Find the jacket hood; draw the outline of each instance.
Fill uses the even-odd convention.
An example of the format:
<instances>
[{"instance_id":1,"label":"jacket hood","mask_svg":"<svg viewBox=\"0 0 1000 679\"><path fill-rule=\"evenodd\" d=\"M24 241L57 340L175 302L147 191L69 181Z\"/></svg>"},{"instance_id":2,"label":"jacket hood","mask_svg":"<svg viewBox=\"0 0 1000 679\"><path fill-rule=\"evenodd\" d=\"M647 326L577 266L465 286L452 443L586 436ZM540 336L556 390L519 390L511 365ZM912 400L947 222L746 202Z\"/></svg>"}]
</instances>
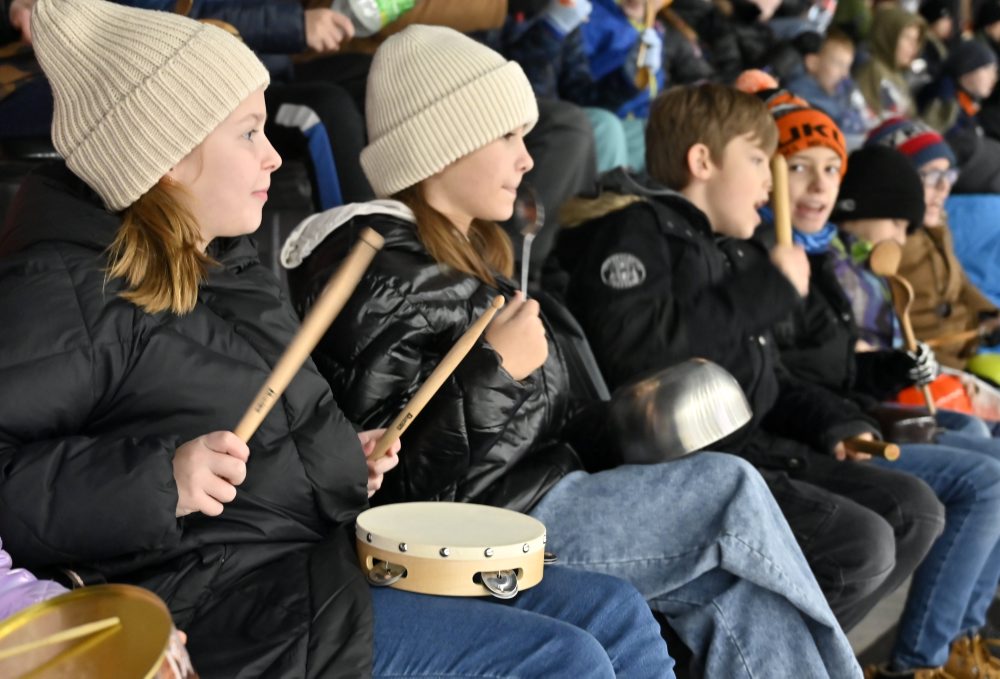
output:
<instances>
[{"instance_id":1,"label":"jacket hood","mask_svg":"<svg viewBox=\"0 0 1000 679\"><path fill-rule=\"evenodd\" d=\"M874 13L871 43L873 57L889 67L894 71L898 70L895 56L898 40L901 33L905 28L912 25L918 27L920 34L919 40L921 50L926 36L926 24L920 16L911 13L898 6L888 4Z\"/></svg>"},{"instance_id":2,"label":"jacket hood","mask_svg":"<svg viewBox=\"0 0 1000 679\"><path fill-rule=\"evenodd\" d=\"M0 256L10 255L42 242L68 242L96 250L104 250L111 244L121 219L117 216L106 211L96 193L70 171L62 161L40 166L26 177L9 210L6 222L0 232Z\"/></svg>"},{"instance_id":3,"label":"jacket hood","mask_svg":"<svg viewBox=\"0 0 1000 679\"><path fill-rule=\"evenodd\" d=\"M334 208L312 215L301 222L288 237L282 247L280 258L282 266L287 269L295 269L333 232L356 217L371 215L386 215L411 223L415 222L414 213L403 203L395 200L381 199L360 203L354 203Z\"/></svg>"}]
</instances>

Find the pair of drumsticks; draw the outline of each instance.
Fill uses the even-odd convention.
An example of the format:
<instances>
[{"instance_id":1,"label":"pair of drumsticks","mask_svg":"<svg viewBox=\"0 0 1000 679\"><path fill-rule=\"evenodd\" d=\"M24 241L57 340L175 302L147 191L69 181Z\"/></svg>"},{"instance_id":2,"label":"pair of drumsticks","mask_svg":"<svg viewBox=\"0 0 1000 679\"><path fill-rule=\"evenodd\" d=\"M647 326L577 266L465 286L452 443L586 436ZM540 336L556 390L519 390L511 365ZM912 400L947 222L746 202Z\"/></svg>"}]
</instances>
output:
<instances>
[{"instance_id":1,"label":"pair of drumsticks","mask_svg":"<svg viewBox=\"0 0 1000 679\"><path fill-rule=\"evenodd\" d=\"M353 293L375 255L383 247L384 239L371 228L365 228L348 256L330 279L304 320L301 327L281 357L233 432L246 443L263 421ZM496 296L487 309L467 330L451 348L377 442L369 459L374 461L385 455L467 354L505 301L502 296Z\"/></svg>"},{"instance_id":2,"label":"pair of drumsticks","mask_svg":"<svg viewBox=\"0 0 1000 679\"><path fill-rule=\"evenodd\" d=\"M787 162L784 156L779 152L774 154L771 162L772 178L772 204L777 243L781 245L791 246L793 242L788 185L788 171ZM845 447L849 450L881 457L891 461L899 458L900 451L899 445L882 441L873 441L857 437L853 437L844 441Z\"/></svg>"}]
</instances>

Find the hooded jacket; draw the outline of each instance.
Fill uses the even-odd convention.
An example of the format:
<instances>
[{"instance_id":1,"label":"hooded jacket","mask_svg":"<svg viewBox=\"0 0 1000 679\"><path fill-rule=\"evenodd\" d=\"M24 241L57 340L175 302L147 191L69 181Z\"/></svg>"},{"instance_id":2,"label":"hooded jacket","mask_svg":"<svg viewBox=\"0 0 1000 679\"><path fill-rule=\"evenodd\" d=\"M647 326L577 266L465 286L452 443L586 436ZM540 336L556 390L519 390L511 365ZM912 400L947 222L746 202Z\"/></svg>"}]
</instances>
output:
<instances>
[{"instance_id":1,"label":"hooded jacket","mask_svg":"<svg viewBox=\"0 0 1000 679\"><path fill-rule=\"evenodd\" d=\"M307 363L250 440L246 480L220 516L174 516L178 498L171 460L180 444L212 431L233 429L297 330L298 321L248 238L219 239L208 252L218 260L200 289L196 306L189 314L147 313L119 296L124 283L107 277L107 251L121 220L103 209L96 195L59 163L26 178L0 235L0 317L4 350L0 356L0 532L13 558L25 568L68 567L90 579L125 582L148 587L167 602L178 628L188 631L192 658L202 675L363 676L371 671L371 616L369 596L345 532L366 506L367 471L355 431L336 406L324 381Z\"/></svg>"},{"instance_id":2,"label":"hooded jacket","mask_svg":"<svg viewBox=\"0 0 1000 679\"><path fill-rule=\"evenodd\" d=\"M387 427L466 329L483 313L497 294L513 295L515 284L500 276L498 289L435 262L419 239L409 209L395 201L380 201L331 209L304 222L287 240L282 252L282 264L293 267L288 276L295 305L305 313L356 240L359 230L370 225L386 240L350 299L314 352L314 359L350 418L366 427ZM398 468L387 474L375 501L444 500L478 502L527 512L562 476L583 466L573 449L565 444L567 425L604 385L579 359L583 333L564 309L550 300L540 298L550 353L543 366L520 382L503 370L499 355L481 338L402 436L403 451Z\"/></svg>"},{"instance_id":3,"label":"hooded jacket","mask_svg":"<svg viewBox=\"0 0 1000 679\"><path fill-rule=\"evenodd\" d=\"M871 48L871 60L860 68L856 77L857 84L871 110L879 117L898 115L913 117L916 111L909 84L904 77L903 72L896 64L896 51L899 38L904 29L910 26L917 26L920 34L918 51L922 46L927 26L920 16L912 14L901 7L888 4L875 10L872 27Z\"/></svg>"},{"instance_id":4,"label":"hooded jacket","mask_svg":"<svg viewBox=\"0 0 1000 679\"><path fill-rule=\"evenodd\" d=\"M716 362L735 376L749 399L754 418L743 430L712 448L737 453L764 468L796 467L803 462L803 447L827 453L842 439L865 432L879 433L876 426L856 408L828 390L792 377L779 362L770 328L800 304L797 293L759 243L715 236L705 214L679 193L642 185L620 172L606 175L604 190L588 211L585 201L577 201L579 225L563 230L556 250L560 263L570 274L567 302L588 334L601 367L613 388L639 376L698 356Z\"/></svg>"}]
</instances>

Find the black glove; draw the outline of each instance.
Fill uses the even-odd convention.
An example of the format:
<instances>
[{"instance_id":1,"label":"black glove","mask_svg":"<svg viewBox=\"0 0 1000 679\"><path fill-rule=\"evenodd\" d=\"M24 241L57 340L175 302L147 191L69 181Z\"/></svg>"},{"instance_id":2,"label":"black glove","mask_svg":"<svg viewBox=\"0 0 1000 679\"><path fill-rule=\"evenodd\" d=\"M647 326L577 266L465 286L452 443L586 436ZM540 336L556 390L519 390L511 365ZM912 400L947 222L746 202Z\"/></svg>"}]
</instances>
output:
<instances>
[{"instance_id":1,"label":"black glove","mask_svg":"<svg viewBox=\"0 0 1000 679\"><path fill-rule=\"evenodd\" d=\"M992 347L1000 344L1000 310L979 312L978 316L980 336L980 345L986 347Z\"/></svg>"},{"instance_id":2,"label":"black glove","mask_svg":"<svg viewBox=\"0 0 1000 679\"><path fill-rule=\"evenodd\" d=\"M934 352L928 345L922 342L917 342L917 351L913 352L908 351L904 353L913 362L907 374L909 381L917 386L924 386L931 383L940 373L940 366L936 359Z\"/></svg>"}]
</instances>

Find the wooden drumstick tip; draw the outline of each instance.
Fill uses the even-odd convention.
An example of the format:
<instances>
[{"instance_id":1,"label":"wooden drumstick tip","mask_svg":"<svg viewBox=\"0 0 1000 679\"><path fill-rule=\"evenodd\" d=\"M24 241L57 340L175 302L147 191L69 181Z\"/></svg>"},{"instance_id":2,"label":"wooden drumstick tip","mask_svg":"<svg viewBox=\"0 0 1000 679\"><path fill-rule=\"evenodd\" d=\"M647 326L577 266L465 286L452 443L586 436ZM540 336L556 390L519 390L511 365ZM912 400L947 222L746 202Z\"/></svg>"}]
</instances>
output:
<instances>
[{"instance_id":1,"label":"wooden drumstick tip","mask_svg":"<svg viewBox=\"0 0 1000 679\"><path fill-rule=\"evenodd\" d=\"M502 308L505 304L506 300L502 295L498 295L493 298L491 303L491 307L498 310Z\"/></svg>"},{"instance_id":2,"label":"wooden drumstick tip","mask_svg":"<svg viewBox=\"0 0 1000 679\"><path fill-rule=\"evenodd\" d=\"M889 461L893 461L897 460L900 456L900 449L898 445L894 444L887 444L884 449L883 454L883 458Z\"/></svg>"}]
</instances>

